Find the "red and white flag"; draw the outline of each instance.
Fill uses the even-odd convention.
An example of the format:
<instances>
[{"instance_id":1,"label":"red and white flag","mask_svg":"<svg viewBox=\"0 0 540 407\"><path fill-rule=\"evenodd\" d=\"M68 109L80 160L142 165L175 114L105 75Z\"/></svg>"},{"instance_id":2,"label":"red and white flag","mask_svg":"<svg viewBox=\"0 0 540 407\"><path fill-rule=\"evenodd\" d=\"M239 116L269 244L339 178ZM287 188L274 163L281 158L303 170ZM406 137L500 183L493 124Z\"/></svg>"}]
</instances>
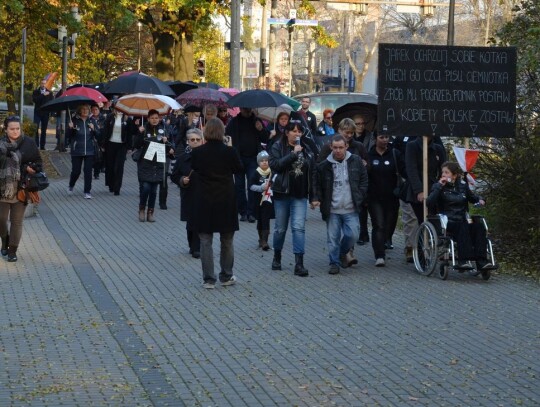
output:
<instances>
[{"instance_id":1,"label":"red and white flag","mask_svg":"<svg viewBox=\"0 0 540 407\"><path fill-rule=\"evenodd\" d=\"M467 173L468 182L473 185L475 184L474 176L471 171L478 159L480 152L479 150L468 149L459 147L453 147L453 150L456 157L457 161L461 168L463 172Z\"/></svg>"}]
</instances>

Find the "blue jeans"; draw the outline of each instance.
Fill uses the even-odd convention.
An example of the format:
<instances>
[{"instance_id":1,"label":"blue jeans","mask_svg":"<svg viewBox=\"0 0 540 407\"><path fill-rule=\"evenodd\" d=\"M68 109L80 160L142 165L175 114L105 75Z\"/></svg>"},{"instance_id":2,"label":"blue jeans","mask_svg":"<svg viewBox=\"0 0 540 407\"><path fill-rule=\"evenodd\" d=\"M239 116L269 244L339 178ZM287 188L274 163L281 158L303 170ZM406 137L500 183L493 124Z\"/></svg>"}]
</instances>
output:
<instances>
[{"instance_id":1,"label":"blue jeans","mask_svg":"<svg viewBox=\"0 0 540 407\"><path fill-rule=\"evenodd\" d=\"M285 199L274 199L275 221L273 240L274 250L282 250L289 221L289 217L292 231L293 251L294 254L304 254L305 242L305 224L307 208L307 198L297 199L290 197L286 197Z\"/></svg>"},{"instance_id":2,"label":"blue jeans","mask_svg":"<svg viewBox=\"0 0 540 407\"><path fill-rule=\"evenodd\" d=\"M148 209L154 209L155 205L156 197L157 193L157 189L159 182L140 182L140 207L148 207Z\"/></svg>"},{"instance_id":3,"label":"blue jeans","mask_svg":"<svg viewBox=\"0 0 540 407\"><path fill-rule=\"evenodd\" d=\"M249 180L255 172L257 168L257 163L256 156L252 157L248 157L242 156L241 159L244 169L243 171L234 175L235 187L237 198L238 212L240 215L253 216L255 211L255 192L246 187L246 178ZM246 188L247 190L247 200L246 197Z\"/></svg>"},{"instance_id":4,"label":"blue jeans","mask_svg":"<svg viewBox=\"0 0 540 407\"><path fill-rule=\"evenodd\" d=\"M340 263L340 256L344 255L349 252L350 249L354 247L355 243L358 239L360 232L360 226L358 212L352 212L345 214L340 214L330 213L329 217L327 220L327 242L329 254L329 263L339 265Z\"/></svg>"}]
</instances>

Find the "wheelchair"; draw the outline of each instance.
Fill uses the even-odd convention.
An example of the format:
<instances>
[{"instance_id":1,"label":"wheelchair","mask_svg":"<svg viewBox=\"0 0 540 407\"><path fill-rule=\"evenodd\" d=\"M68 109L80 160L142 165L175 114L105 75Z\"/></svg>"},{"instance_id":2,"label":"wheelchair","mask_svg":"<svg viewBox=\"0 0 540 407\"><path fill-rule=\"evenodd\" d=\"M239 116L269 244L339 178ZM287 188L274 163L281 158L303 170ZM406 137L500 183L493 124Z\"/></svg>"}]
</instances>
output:
<instances>
[{"instance_id":1,"label":"wheelchair","mask_svg":"<svg viewBox=\"0 0 540 407\"><path fill-rule=\"evenodd\" d=\"M473 266L465 268L458 267L457 258L457 243L446 231L448 220L447 216L442 214L428 216L426 221L421 224L417 229L414 236L413 245L413 256L415 268L418 273L429 277L435 270L440 261L438 272L439 277L443 280L447 280L450 270L462 273L468 271L470 275L475 276L481 275L483 280L488 280L491 276L491 271L497 269L498 266L495 261L491 240L487 237L487 259L493 266L486 269L478 270ZM483 224L487 235L488 231L488 226L483 216L474 215L470 217L474 222Z\"/></svg>"}]
</instances>

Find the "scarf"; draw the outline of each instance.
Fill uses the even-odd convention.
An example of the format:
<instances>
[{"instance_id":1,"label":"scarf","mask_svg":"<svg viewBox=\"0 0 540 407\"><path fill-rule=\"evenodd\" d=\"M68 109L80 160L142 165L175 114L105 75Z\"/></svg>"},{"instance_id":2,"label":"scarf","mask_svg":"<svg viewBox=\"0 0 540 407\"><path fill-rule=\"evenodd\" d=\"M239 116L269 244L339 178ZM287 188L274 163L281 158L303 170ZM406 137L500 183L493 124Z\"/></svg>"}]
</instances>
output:
<instances>
[{"instance_id":1,"label":"scarf","mask_svg":"<svg viewBox=\"0 0 540 407\"><path fill-rule=\"evenodd\" d=\"M256 169L259 174L264 177L267 178L271 175L271 171L270 166L267 170L263 170L259 167L256 167L258 168Z\"/></svg>"},{"instance_id":2,"label":"scarf","mask_svg":"<svg viewBox=\"0 0 540 407\"><path fill-rule=\"evenodd\" d=\"M20 162L21 158L20 153L18 150L22 140L22 136L14 142L12 142L6 137L0 139L0 199L5 200L10 200L15 197L18 189L18 183L21 177L20 166Z\"/></svg>"}]
</instances>

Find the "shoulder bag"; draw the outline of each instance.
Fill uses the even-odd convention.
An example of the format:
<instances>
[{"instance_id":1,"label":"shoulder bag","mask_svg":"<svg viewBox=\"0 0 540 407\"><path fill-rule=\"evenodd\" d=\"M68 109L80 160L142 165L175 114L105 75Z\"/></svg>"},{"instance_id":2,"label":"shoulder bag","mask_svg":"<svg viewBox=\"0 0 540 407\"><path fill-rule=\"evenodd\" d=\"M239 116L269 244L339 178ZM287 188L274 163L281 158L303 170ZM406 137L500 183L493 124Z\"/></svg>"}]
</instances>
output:
<instances>
[{"instance_id":1,"label":"shoulder bag","mask_svg":"<svg viewBox=\"0 0 540 407\"><path fill-rule=\"evenodd\" d=\"M404 180L399 172L397 162L397 157L395 149L392 150L393 155L397 181L396 186L393 190L393 195L403 201L406 201L407 193L409 186L409 180Z\"/></svg>"}]
</instances>

